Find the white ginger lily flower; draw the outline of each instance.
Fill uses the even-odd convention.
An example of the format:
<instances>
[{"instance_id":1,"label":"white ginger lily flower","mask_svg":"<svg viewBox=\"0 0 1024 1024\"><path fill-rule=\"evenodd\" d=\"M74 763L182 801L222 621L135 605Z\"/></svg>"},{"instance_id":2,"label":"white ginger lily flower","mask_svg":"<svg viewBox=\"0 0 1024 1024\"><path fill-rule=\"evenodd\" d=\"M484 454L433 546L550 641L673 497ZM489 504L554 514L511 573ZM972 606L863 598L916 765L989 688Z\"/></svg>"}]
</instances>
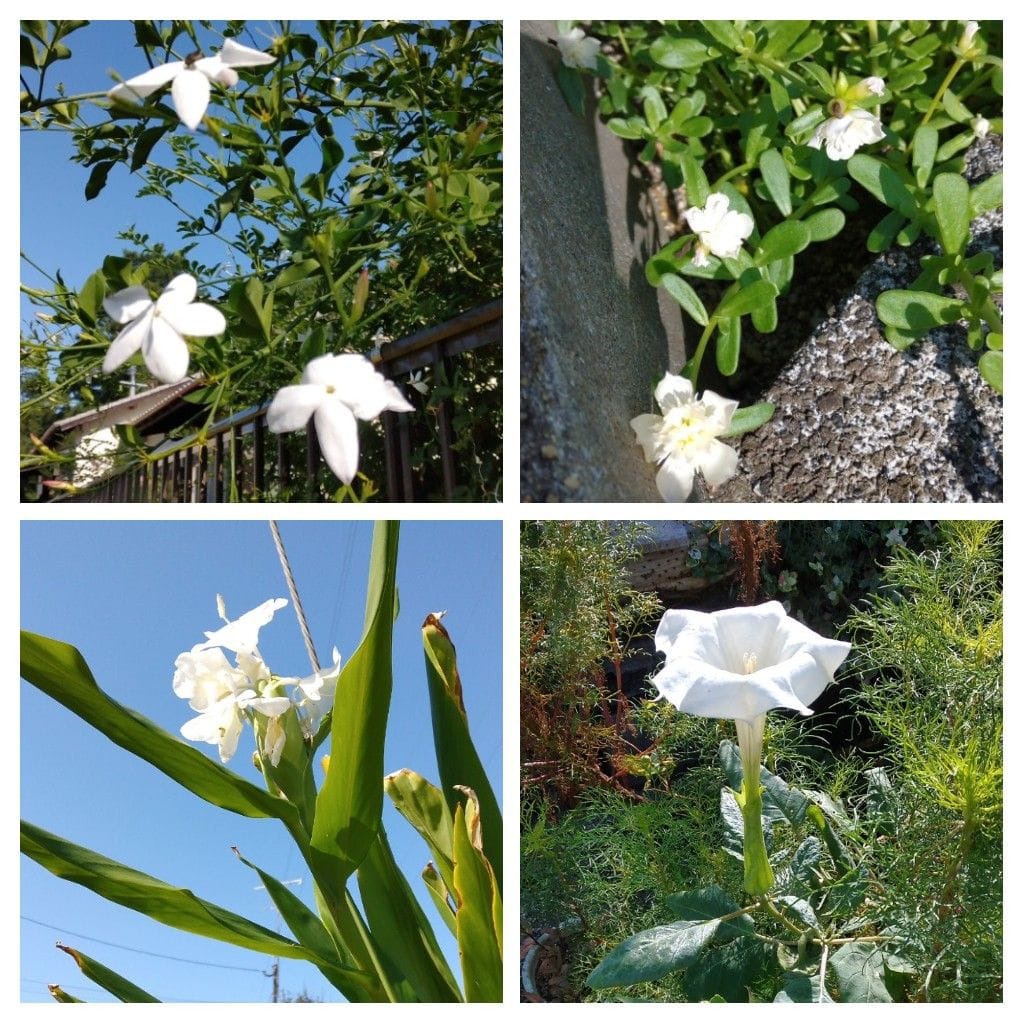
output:
<instances>
[{"instance_id":1,"label":"white ginger lily flower","mask_svg":"<svg viewBox=\"0 0 1024 1024\"><path fill-rule=\"evenodd\" d=\"M302 429L313 417L322 453L330 468L343 483L350 484L357 472L359 452L357 419L372 420L385 411L408 412L414 409L395 384L376 371L371 361L360 354L328 355L313 359L306 367L300 384L286 387L277 392L267 412L268 427L273 433L280 433Z\"/></svg>"},{"instance_id":2,"label":"white ginger lily flower","mask_svg":"<svg viewBox=\"0 0 1024 1024\"><path fill-rule=\"evenodd\" d=\"M821 149L824 143L827 156L836 161L849 159L861 146L880 141L884 138L884 132L879 118L868 110L853 108L840 115L829 118L817 127L814 135L807 144L812 148Z\"/></svg>"},{"instance_id":3,"label":"white ginger lily flower","mask_svg":"<svg viewBox=\"0 0 1024 1024\"><path fill-rule=\"evenodd\" d=\"M744 241L753 231L754 223L749 214L729 209L729 197L723 193L717 192L709 195L703 208L692 208L686 211L685 216L690 227L699 237L692 260L695 266L702 267L709 265L708 253L723 258L736 258Z\"/></svg>"},{"instance_id":4,"label":"white ginger lily flower","mask_svg":"<svg viewBox=\"0 0 1024 1024\"><path fill-rule=\"evenodd\" d=\"M234 621L227 621L225 625L216 631L203 631L208 640L193 649L204 650L213 647L223 647L237 654L254 655L258 658L257 646L260 629L271 621L276 611L286 606L287 600L279 598L266 600L259 606L245 613Z\"/></svg>"},{"instance_id":5,"label":"white ginger lily flower","mask_svg":"<svg viewBox=\"0 0 1024 1024\"><path fill-rule=\"evenodd\" d=\"M665 501L685 501L691 493L695 471L699 470L709 485L716 486L735 476L738 459L737 451L716 439L729 431L738 403L706 390L699 399L695 395L693 386L687 378L666 373L656 388L655 397L664 415L644 414L630 420L638 442L643 448L646 461L661 464L655 481Z\"/></svg>"},{"instance_id":6,"label":"white ginger lily flower","mask_svg":"<svg viewBox=\"0 0 1024 1024\"><path fill-rule=\"evenodd\" d=\"M190 129L195 131L207 110L213 81L228 88L238 83L237 67L250 67L272 64L277 59L273 56L240 44L231 39L226 39L219 53L209 57L195 59L191 57L159 66L118 84L107 93L110 98L124 100L142 99L171 82L171 93L174 106L181 122Z\"/></svg>"},{"instance_id":7,"label":"white ginger lily flower","mask_svg":"<svg viewBox=\"0 0 1024 1024\"><path fill-rule=\"evenodd\" d=\"M597 56L600 49L600 41L591 37L587 37L582 28L574 27L568 33L560 34L556 42L564 65L571 68L585 68L596 71L597 65Z\"/></svg>"},{"instance_id":8,"label":"white ginger lily flower","mask_svg":"<svg viewBox=\"0 0 1024 1024\"><path fill-rule=\"evenodd\" d=\"M298 706L300 711L306 712L306 717L303 722L303 727L309 737L315 733L321 719L333 707L337 683L341 670L341 656L336 646L333 650L333 665L329 668L322 668L311 675L296 682L296 688L304 695Z\"/></svg>"},{"instance_id":9,"label":"white ginger lily flower","mask_svg":"<svg viewBox=\"0 0 1024 1024\"><path fill-rule=\"evenodd\" d=\"M655 634L655 647L666 655L666 665L651 679L661 695L683 712L702 717L734 719L736 723L744 780L737 799L744 816L745 889L754 896L762 895L775 883L765 848L761 820L760 769L766 713L773 708L788 708L810 716L812 703L833 680L835 672L851 650L848 643L822 637L787 615L779 601L755 606L708 613L680 610L667 610Z\"/></svg>"},{"instance_id":10,"label":"white ginger lily flower","mask_svg":"<svg viewBox=\"0 0 1024 1024\"><path fill-rule=\"evenodd\" d=\"M171 280L159 298L153 301L145 287L133 286L119 291L103 300L104 309L116 323L127 324L111 344L102 364L103 372L110 373L141 349L144 360L151 373L164 384L178 383L188 372L189 352L183 336L206 337L223 333L226 328L225 318L215 307L194 301L198 283L190 275L182 274Z\"/></svg>"}]
</instances>

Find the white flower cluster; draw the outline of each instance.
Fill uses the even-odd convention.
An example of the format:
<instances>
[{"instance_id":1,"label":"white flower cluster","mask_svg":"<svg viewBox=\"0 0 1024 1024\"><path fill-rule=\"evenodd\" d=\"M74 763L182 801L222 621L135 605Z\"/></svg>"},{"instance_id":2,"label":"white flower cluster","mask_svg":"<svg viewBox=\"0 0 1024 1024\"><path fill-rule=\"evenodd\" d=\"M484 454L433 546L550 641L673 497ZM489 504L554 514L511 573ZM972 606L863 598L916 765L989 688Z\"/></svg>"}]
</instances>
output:
<instances>
[{"instance_id":1,"label":"white flower cluster","mask_svg":"<svg viewBox=\"0 0 1024 1024\"><path fill-rule=\"evenodd\" d=\"M267 601L233 621L225 619L223 603L218 594L218 608L226 625L206 635L206 641L177 656L172 688L198 715L180 727L186 739L218 745L221 762L226 763L234 754L246 719L256 724L258 715L264 720L262 754L277 768L286 743L286 716L293 711L305 736L312 736L324 714L331 708L341 667L339 650L333 649L334 665L303 679L275 676L267 666L257 648L259 631L287 601L280 598ZM229 662L223 650L235 653L235 666ZM291 697L287 694L286 687L294 689Z\"/></svg>"}]
</instances>

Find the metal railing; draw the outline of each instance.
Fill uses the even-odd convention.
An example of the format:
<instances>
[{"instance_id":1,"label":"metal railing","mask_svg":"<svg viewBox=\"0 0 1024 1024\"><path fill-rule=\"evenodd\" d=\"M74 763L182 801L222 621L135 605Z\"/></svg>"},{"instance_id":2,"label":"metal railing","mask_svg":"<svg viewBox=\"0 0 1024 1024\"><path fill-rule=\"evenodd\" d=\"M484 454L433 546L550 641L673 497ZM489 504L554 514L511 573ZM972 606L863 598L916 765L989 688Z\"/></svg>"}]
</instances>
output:
<instances>
[{"instance_id":1,"label":"metal railing","mask_svg":"<svg viewBox=\"0 0 1024 1024\"><path fill-rule=\"evenodd\" d=\"M322 500L328 486L313 423L308 424L304 445L297 435L270 435L266 421L267 404L238 413L187 439L164 442L149 458L101 481L70 500L93 502L219 502L227 500ZM415 424L413 414L383 413L377 430L363 430L361 462L383 463L384 497L392 501L420 501L424 489L438 490L451 501L459 484L459 470L454 448L453 405L449 397L430 405L436 422L437 465L429 472L414 469L411 456L424 424ZM371 356L381 372L393 380L428 367L450 379L459 356L486 345L502 343L502 303L500 299L443 323L387 344ZM437 476L434 487L425 487L431 471Z\"/></svg>"}]
</instances>

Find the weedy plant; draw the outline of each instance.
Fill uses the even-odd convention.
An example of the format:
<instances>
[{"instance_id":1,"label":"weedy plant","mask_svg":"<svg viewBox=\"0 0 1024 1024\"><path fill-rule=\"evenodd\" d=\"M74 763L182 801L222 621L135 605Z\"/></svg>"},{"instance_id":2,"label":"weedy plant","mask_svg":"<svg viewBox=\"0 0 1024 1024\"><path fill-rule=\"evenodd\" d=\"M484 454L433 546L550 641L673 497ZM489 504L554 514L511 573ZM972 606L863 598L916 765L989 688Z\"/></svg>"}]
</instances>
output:
<instances>
[{"instance_id":1,"label":"weedy plant","mask_svg":"<svg viewBox=\"0 0 1024 1024\"><path fill-rule=\"evenodd\" d=\"M364 634L351 658L300 680L273 675L257 652L258 633L285 600L270 600L235 620L226 623L177 660L173 688L198 714L181 729L186 738L216 744L224 764L233 756L245 725L253 728L265 791L106 695L98 686L79 651L63 642L22 632L21 676L117 744L151 764L198 797L220 808L249 817L277 819L291 836L315 883L316 913L285 885L237 852L240 860L257 874L295 938L273 932L234 913L27 822L21 825L21 851L56 875L172 927L271 955L309 961L351 1002L501 1002L502 830L499 807L472 742L463 702L454 646L435 615L427 616L422 633L440 788L408 768L383 778L384 743L391 693L392 629L398 606L395 584L399 528L396 522L376 524L368 580ZM395 861L380 817L385 793L425 842L432 858L422 876L428 895L458 942L463 979L461 990L410 887ZM86 976L124 1002L156 1001L151 995L87 955L68 949ZM328 739L324 780L318 788L313 770ZM236 653L236 665L230 665L223 650ZM335 689L345 701L332 709ZM359 902L348 886L355 879Z\"/></svg>"},{"instance_id":2,"label":"weedy plant","mask_svg":"<svg viewBox=\"0 0 1024 1024\"><path fill-rule=\"evenodd\" d=\"M928 236L938 248L921 259L921 273L909 288L882 292L875 303L889 342L902 350L937 326L963 321L981 373L994 389L1002 391L1002 271L987 251L968 253L970 221L1002 204L1002 174L971 186L964 174L964 153L975 139L1002 130L1001 23L914 21L653 21L589 23L588 36L569 22L559 23L560 85L569 105L581 113L589 76L599 81L599 110L613 133L642 145L639 158L678 201L679 235L646 263L648 283L665 290L703 330L682 375L696 388L705 354L713 342L717 369L728 378L738 370L745 320L757 333L770 334L778 324L776 300L790 289L800 253L839 234L867 194L890 209L868 236L872 253ZM773 414L771 406L742 409L734 433L757 426ZM694 288L687 280L721 282L721 289Z\"/></svg>"}]
</instances>

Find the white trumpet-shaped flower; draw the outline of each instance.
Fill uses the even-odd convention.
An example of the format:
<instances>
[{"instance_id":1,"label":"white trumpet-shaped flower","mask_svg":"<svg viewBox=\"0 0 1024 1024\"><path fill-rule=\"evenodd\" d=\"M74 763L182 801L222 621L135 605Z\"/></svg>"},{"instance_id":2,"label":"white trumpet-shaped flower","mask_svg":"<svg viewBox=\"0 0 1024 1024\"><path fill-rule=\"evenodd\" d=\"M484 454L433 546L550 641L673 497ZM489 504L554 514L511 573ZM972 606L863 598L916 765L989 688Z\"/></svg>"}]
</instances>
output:
<instances>
[{"instance_id":1,"label":"white trumpet-shaped flower","mask_svg":"<svg viewBox=\"0 0 1024 1024\"><path fill-rule=\"evenodd\" d=\"M851 108L841 115L831 117L820 124L807 144L812 148L821 149L824 144L828 158L836 161L849 159L861 146L880 141L884 138L884 130L878 117L870 111L858 108Z\"/></svg>"},{"instance_id":2,"label":"white trumpet-shaped flower","mask_svg":"<svg viewBox=\"0 0 1024 1024\"><path fill-rule=\"evenodd\" d=\"M585 68L596 71L597 63L597 56L600 49L600 41L594 38L586 36L582 28L574 27L567 33L560 34L556 42L564 65L571 68Z\"/></svg>"},{"instance_id":3,"label":"white trumpet-shaped flower","mask_svg":"<svg viewBox=\"0 0 1024 1024\"><path fill-rule=\"evenodd\" d=\"M700 398L696 398L693 386L687 378L666 373L656 388L655 396L663 415L644 414L631 419L631 425L647 461L660 464L656 482L661 495L665 501L685 501L691 493L695 472L699 470L709 485L716 486L728 480L735 474L738 461L737 451L716 439L729 431L733 415L739 404L735 401L725 399L711 391L704 391Z\"/></svg>"},{"instance_id":4,"label":"white trumpet-shaped flower","mask_svg":"<svg viewBox=\"0 0 1024 1024\"><path fill-rule=\"evenodd\" d=\"M343 483L350 484L357 472L359 452L357 419L368 421L377 418L384 411L406 412L414 410L396 385L376 371L371 361L360 354L328 355L313 359L306 367L300 384L285 387L277 392L267 412L268 427L274 434L303 429L312 416L322 452L329 467Z\"/></svg>"},{"instance_id":5,"label":"white trumpet-shaped flower","mask_svg":"<svg viewBox=\"0 0 1024 1024\"><path fill-rule=\"evenodd\" d=\"M684 215L690 227L699 236L692 259L694 266L703 267L709 265L708 254L723 258L733 258L737 257L744 241L753 232L754 221L748 214L730 209L729 198L725 193L716 192L709 195L703 208L689 208Z\"/></svg>"},{"instance_id":6,"label":"white trumpet-shaped flower","mask_svg":"<svg viewBox=\"0 0 1024 1024\"><path fill-rule=\"evenodd\" d=\"M145 287L134 286L121 290L103 300L104 309L116 323L127 324L113 341L102 363L103 372L110 373L141 349L146 366L155 377L164 383L175 383L183 379L188 372L189 352L183 336L205 337L223 333L226 328L225 318L215 307L194 301L198 283L190 275L182 274L171 280L159 298L153 301Z\"/></svg>"},{"instance_id":7,"label":"white trumpet-shaped flower","mask_svg":"<svg viewBox=\"0 0 1024 1024\"><path fill-rule=\"evenodd\" d=\"M126 101L143 99L169 83L174 107L182 123L191 130L195 130L205 114L209 101L212 82L228 87L238 83L238 74L235 68L268 65L275 62L276 57L226 39L220 52L209 57L190 56L183 61L177 61L158 66L118 84L107 93L110 98Z\"/></svg>"}]
</instances>

